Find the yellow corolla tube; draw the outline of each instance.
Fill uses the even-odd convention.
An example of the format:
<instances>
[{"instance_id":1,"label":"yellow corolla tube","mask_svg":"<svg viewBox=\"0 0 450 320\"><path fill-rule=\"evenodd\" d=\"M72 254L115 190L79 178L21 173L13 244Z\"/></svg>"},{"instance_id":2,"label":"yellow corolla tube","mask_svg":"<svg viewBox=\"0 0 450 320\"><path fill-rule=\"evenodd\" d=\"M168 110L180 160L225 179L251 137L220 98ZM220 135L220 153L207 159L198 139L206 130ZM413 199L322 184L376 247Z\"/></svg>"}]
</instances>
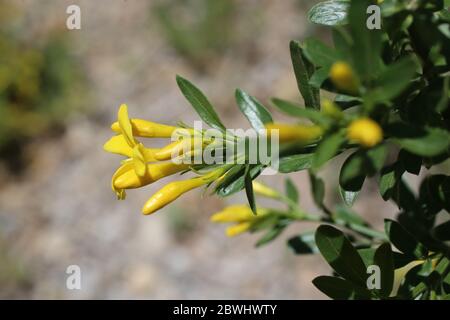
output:
<instances>
[{"instance_id":1,"label":"yellow corolla tube","mask_svg":"<svg viewBox=\"0 0 450 320\"><path fill-rule=\"evenodd\" d=\"M369 148L374 146L381 142L383 138L383 132L381 126L373 120L369 118L360 118L352 122L347 129L347 135L348 139L353 141L365 147Z\"/></svg>"},{"instance_id":2,"label":"yellow corolla tube","mask_svg":"<svg viewBox=\"0 0 450 320\"><path fill-rule=\"evenodd\" d=\"M251 228L252 224L251 222L242 222L228 227L226 230L226 235L229 237L233 237L243 233L247 231Z\"/></svg>"},{"instance_id":3,"label":"yellow corolla tube","mask_svg":"<svg viewBox=\"0 0 450 320\"><path fill-rule=\"evenodd\" d=\"M146 164L146 170L144 176L139 176L136 171L134 163L130 165L131 162L127 162L126 167L121 166L113 177L113 181L112 182L114 190L129 189L138 188L152 183L160 179L174 174L182 171L188 169L188 165L182 164L175 164L171 162L165 162Z\"/></svg>"},{"instance_id":4,"label":"yellow corolla tube","mask_svg":"<svg viewBox=\"0 0 450 320\"><path fill-rule=\"evenodd\" d=\"M210 219L212 222L219 223L235 223L226 229L226 236L232 237L247 231L250 230L254 223L258 221L269 213L269 210L264 208L257 208L257 215L253 214L251 208L247 205L240 204L238 205L232 205L227 207L221 211L212 215Z\"/></svg>"},{"instance_id":5,"label":"yellow corolla tube","mask_svg":"<svg viewBox=\"0 0 450 320\"><path fill-rule=\"evenodd\" d=\"M339 89L345 91L349 93L356 93L358 90L358 81L350 65L346 62L338 61L331 66L330 73L330 78L333 84Z\"/></svg>"},{"instance_id":6,"label":"yellow corolla tube","mask_svg":"<svg viewBox=\"0 0 450 320\"><path fill-rule=\"evenodd\" d=\"M256 217L248 205L239 204L237 205L232 205L227 207L221 211L216 213L211 216L210 220L213 222L219 223L242 222L252 220ZM258 208L257 212L259 216L266 214L268 210Z\"/></svg>"},{"instance_id":7,"label":"yellow corolla tube","mask_svg":"<svg viewBox=\"0 0 450 320\"><path fill-rule=\"evenodd\" d=\"M271 124L266 124L267 134L269 137L274 131L272 130L277 130L280 142L296 142L307 143L312 142L317 139L321 136L323 132L322 128L316 125L296 125L277 123L269 123Z\"/></svg>"},{"instance_id":8,"label":"yellow corolla tube","mask_svg":"<svg viewBox=\"0 0 450 320\"><path fill-rule=\"evenodd\" d=\"M154 194L144 205L142 209L143 214L147 215L155 212L160 209L169 204L185 193L193 189L197 188L213 181L223 174L222 170L216 170L202 176L186 180L172 182L168 184Z\"/></svg>"}]
</instances>

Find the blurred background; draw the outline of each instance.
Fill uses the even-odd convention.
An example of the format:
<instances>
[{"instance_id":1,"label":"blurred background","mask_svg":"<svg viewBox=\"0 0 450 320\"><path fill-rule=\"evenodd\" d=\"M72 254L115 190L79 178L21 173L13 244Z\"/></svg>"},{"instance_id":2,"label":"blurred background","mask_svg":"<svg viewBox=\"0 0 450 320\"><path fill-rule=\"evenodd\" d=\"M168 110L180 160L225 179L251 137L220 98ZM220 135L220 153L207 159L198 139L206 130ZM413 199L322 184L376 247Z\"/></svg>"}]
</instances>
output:
<instances>
[{"instance_id":1,"label":"blurred background","mask_svg":"<svg viewBox=\"0 0 450 320\"><path fill-rule=\"evenodd\" d=\"M268 105L271 96L302 102L297 90L289 56L289 40L316 35L328 40L329 32L307 23L306 12L316 1L298 0L150 0L52 1L51 0L0 1L0 298L63 299L97 298L102 299L134 298L159 299L321 299L325 298L310 282L316 276L330 271L320 256L295 256L286 246L286 239L302 230L314 230L314 225L293 225L278 239L266 247L254 249L256 237L247 234L234 238L226 238L223 226L209 223L209 216L230 203L245 203L245 194L239 194L223 200L216 197L202 197L200 190L189 193L157 214L147 217L140 214L141 206L150 195L170 179L129 193L126 201L116 201L109 181L121 158L104 152L101 147L111 135L110 123L114 121L120 104L127 102L131 116L173 125L180 120L190 123L198 118L176 87L175 75L179 74L191 80L203 90L216 107L226 125L231 128L249 128L245 118L239 113L234 101L234 89L240 87ZM363 193L354 208L381 229L383 218L395 213L395 208L379 199L375 184L366 183ZM300 173L291 176L301 192L301 204L309 210L316 213L310 196L307 175ZM66 290L66 268L73 263L81 267L82 290ZM335 163L322 172L328 184L328 202L332 205L340 202L335 189L337 179ZM81 7L81 30L68 30L66 9L71 3ZM283 188L283 176L261 178L275 188ZM272 109L277 120L286 119Z\"/></svg>"}]
</instances>

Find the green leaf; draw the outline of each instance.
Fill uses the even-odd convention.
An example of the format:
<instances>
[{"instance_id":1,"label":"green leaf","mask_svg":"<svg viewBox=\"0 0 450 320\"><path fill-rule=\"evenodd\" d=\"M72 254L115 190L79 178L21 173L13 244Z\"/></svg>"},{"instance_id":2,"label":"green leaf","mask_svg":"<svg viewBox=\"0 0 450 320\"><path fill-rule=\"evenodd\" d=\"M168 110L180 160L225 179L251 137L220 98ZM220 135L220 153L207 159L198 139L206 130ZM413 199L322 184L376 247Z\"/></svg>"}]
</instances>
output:
<instances>
[{"instance_id":1,"label":"green leaf","mask_svg":"<svg viewBox=\"0 0 450 320\"><path fill-rule=\"evenodd\" d=\"M389 219L385 219L385 231L391 243L399 250L405 254L411 256L421 259L426 258L428 252L426 248L421 244L405 229L397 222Z\"/></svg>"},{"instance_id":2,"label":"green leaf","mask_svg":"<svg viewBox=\"0 0 450 320\"><path fill-rule=\"evenodd\" d=\"M313 170L319 168L336 155L339 151L341 147L346 141L346 135L342 132L337 132L325 137L324 137L318 146L314 155L312 165Z\"/></svg>"},{"instance_id":3,"label":"green leaf","mask_svg":"<svg viewBox=\"0 0 450 320\"><path fill-rule=\"evenodd\" d=\"M355 289L352 283L343 279L337 277L327 276L320 276L315 278L312 282L316 288L317 288L326 295L331 298L335 300L339 300L362 299L370 297L369 293L359 294ZM357 291L365 292L361 289Z\"/></svg>"},{"instance_id":4,"label":"green leaf","mask_svg":"<svg viewBox=\"0 0 450 320\"><path fill-rule=\"evenodd\" d=\"M363 261L356 250L342 232L332 226L326 225L322 225L317 228L315 237L316 243L322 255L334 270L342 277L356 285L363 287L365 287L367 275L366 274L366 268Z\"/></svg>"},{"instance_id":5,"label":"green leaf","mask_svg":"<svg viewBox=\"0 0 450 320\"><path fill-rule=\"evenodd\" d=\"M413 127L405 124L398 123L393 125L388 129L392 130L393 141L406 150L414 154L425 157L431 157L436 156L447 151L450 146L450 134L448 131L438 128L425 128L425 129Z\"/></svg>"},{"instance_id":6,"label":"green leaf","mask_svg":"<svg viewBox=\"0 0 450 320\"><path fill-rule=\"evenodd\" d=\"M299 42L295 41L290 41L290 50L291 58L297 83L298 88L305 102L305 106L308 108L320 109L320 101L319 90L310 86L309 83L311 77L314 72L315 68L313 64L305 58L304 53L302 47Z\"/></svg>"},{"instance_id":7,"label":"green leaf","mask_svg":"<svg viewBox=\"0 0 450 320\"><path fill-rule=\"evenodd\" d=\"M265 130L265 124L273 122L272 116L262 104L257 100L253 97L249 95L241 89L237 89L235 93L236 100L239 107L249 121L253 128L257 131L261 130Z\"/></svg>"},{"instance_id":8,"label":"green leaf","mask_svg":"<svg viewBox=\"0 0 450 320\"><path fill-rule=\"evenodd\" d=\"M247 165L245 169L244 177L245 181L245 189L250 208L251 208L253 213L257 216L257 211L256 207L255 198L253 190L252 177L250 171L250 165Z\"/></svg>"},{"instance_id":9,"label":"green leaf","mask_svg":"<svg viewBox=\"0 0 450 320\"><path fill-rule=\"evenodd\" d=\"M280 159L278 171L281 173L288 173L295 172L303 170L308 169L311 167L313 156L313 154L299 154L297 155L293 155L284 157Z\"/></svg>"},{"instance_id":10,"label":"green leaf","mask_svg":"<svg viewBox=\"0 0 450 320\"><path fill-rule=\"evenodd\" d=\"M385 201L393 197L394 193L396 190L400 180L404 172L403 166L397 162L383 168L381 172L379 187L380 193L382 197Z\"/></svg>"},{"instance_id":11,"label":"green leaf","mask_svg":"<svg viewBox=\"0 0 450 320\"><path fill-rule=\"evenodd\" d=\"M369 91L365 98L371 100L372 103L387 102L396 97L409 85L416 70L416 65L412 58L404 58L388 66L378 77L374 88Z\"/></svg>"},{"instance_id":12,"label":"green leaf","mask_svg":"<svg viewBox=\"0 0 450 320\"><path fill-rule=\"evenodd\" d=\"M255 246L258 247L260 247L267 244L272 241L276 239L283 231L286 228L287 224L278 224L264 234L257 242Z\"/></svg>"},{"instance_id":13,"label":"green leaf","mask_svg":"<svg viewBox=\"0 0 450 320\"><path fill-rule=\"evenodd\" d=\"M338 56L334 49L329 47L320 41L314 38L310 38L305 41L303 47L304 53L308 60L312 62L316 67L325 67L329 68L337 59L338 61Z\"/></svg>"},{"instance_id":14,"label":"green leaf","mask_svg":"<svg viewBox=\"0 0 450 320\"><path fill-rule=\"evenodd\" d=\"M287 244L290 249L292 249L295 254L311 254L318 253L319 251L315 243L314 234L314 232L307 232L300 235L293 237L288 240Z\"/></svg>"},{"instance_id":15,"label":"green leaf","mask_svg":"<svg viewBox=\"0 0 450 320\"><path fill-rule=\"evenodd\" d=\"M221 122L218 116L213 107L204 94L195 86L192 83L178 75L177 74L176 80L178 85L180 89L183 94L193 107L203 121L212 127L220 130L225 131L225 126Z\"/></svg>"},{"instance_id":16,"label":"green leaf","mask_svg":"<svg viewBox=\"0 0 450 320\"><path fill-rule=\"evenodd\" d=\"M306 109L294 103L281 99L273 98L271 101L279 110L288 115L295 117L301 118L305 118L317 124L322 125L328 125L330 122L330 120L320 112L316 110L312 109Z\"/></svg>"},{"instance_id":17,"label":"green leaf","mask_svg":"<svg viewBox=\"0 0 450 320\"><path fill-rule=\"evenodd\" d=\"M381 283L380 281L381 286L379 292L381 296L386 298L389 297L393 287L394 277L394 267L393 254L389 243L382 243L377 249L374 256L374 264L378 266L381 272Z\"/></svg>"},{"instance_id":18,"label":"green leaf","mask_svg":"<svg viewBox=\"0 0 450 320\"><path fill-rule=\"evenodd\" d=\"M356 192L361 189L366 176L372 176L381 170L387 155L387 147L384 145L379 145L368 150L360 149L348 157L342 166L339 179L340 185L344 190Z\"/></svg>"},{"instance_id":19,"label":"green leaf","mask_svg":"<svg viewBox=\"0 0 450 320\"><path fill-rule=\"evenodd\" d=\"M311 188L311 192L313 196L313 199L316 205L320 208L324 208L325 187L323 180L310 171L309 170L309 175Z\"/></svg>"},{"instance_id":20,"label":"green leaf","mask_svg":"<svg viewBox=\"0 0 450 320\"><path fill-rule=\"evenodd\" d=\"M297 188L290 178L286 178L285 180L285 184L286 194L289 199L295 203L298 203L299 199L299 196Z\"/></svg>"},{"instance_id":21,"label":"green leaf","mask_svg":"<svg viewBox=\"0 0 450 320\"><path fill-rule=\"evenodd\" d=\"M330 26L339 25L345 24L349 5L349 1L344 1L335 0L331 1L321 2L312 7L308 14L308 19L312 22L318 24Z\"/></svg>"},{"instance_id":22,"label":"green leaf","mask_svg":"<svg viewBox=\"0 0 450 320\"><path fill-rule=\"evenodd\" d=\"M339 179L339 184L342 189L346 191L356 192L360 191L363 185L366 176L367 170L365 166L364 156L361 156L362 151L357 151L348 157L344 162L341 168Z\"/></svg>"}]
</instances>

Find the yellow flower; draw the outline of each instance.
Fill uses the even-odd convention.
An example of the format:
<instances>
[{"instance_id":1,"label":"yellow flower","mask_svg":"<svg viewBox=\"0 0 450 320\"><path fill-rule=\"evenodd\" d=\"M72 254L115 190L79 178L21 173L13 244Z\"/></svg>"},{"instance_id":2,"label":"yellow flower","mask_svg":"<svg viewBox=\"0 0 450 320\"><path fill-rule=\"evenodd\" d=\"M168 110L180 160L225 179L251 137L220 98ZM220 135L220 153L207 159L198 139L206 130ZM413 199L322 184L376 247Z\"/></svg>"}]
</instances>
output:
<instances>
[{"instance_id":1,"label":"yellow flower","mask_svg":"<svg viewBox=\"0 0 450 320\"><path fill-rule=\"evenodd\" d=\"M259 182L255 181L254 180L252 184L253 188L253 191L258 194L269 198L279 198L280 196L280 194L275 190Z\"/></svg>"},{"instance_id":2,"label":"yellow flower","mask_svg":"<svg viewBox=\"0 0 450 320\"><path fill-rule=\"evenodd\" d=\"M365 147L369 148L374 146L383 140L383 132L380 126L376 122L369 118L361 118L352 122L347 129L347 135L349 139L354 141Z\"/></svg>"},{"instance_id":3,"label":"yellow flower","mask_svg":"<svg viewBox=\"0 0 450 320\"><path fill-rule=\"evenodd\" d=\"M232 205L227 207L221 211L212 215L210 219L212 222L221 223L235 223L226 229L226 234L230 237L235 236L244 232L248 230L253 226L255 222L260 221L261 218L266 216L269 212L269 210L264 208L258 208L257 211L258 215L254 215L251 209L248 205L243 205Z\"/></svg>"},{"instance_id":4,"label":"yellow flower","mask_svg":"<svg viewBox=\"0 0 450 320\"><path fill-rule=\"evenodd\" d=\"M323 131L319 126L314 125L310 126L300 125L295 125L275 123L265 124L268 132L268 136L270 136L272 130L278 130L279 140L281 142L297 142L308 143L314 141L322 135Z\"/></svg>"},{"instance_id":5,"label":"yellow flower","mask_svg":"<svg viewBox=\"0 0 450 320\"><path fill-rule=\"evenodd\" d=\"M175 164L171 162L164 162L160 163L156 163L148 164L147 163L145 173L143 176L139 176L136 172L134 165L127 165L126 168L121 168L124 166L121 166L113 177L113 181L112 182L114 190L129 189L138 188L152 183L160 179L184 170L188 169L188 165L182 164Z\"/></svg>"},{"instance_id":6,"label":"yellow flower","mask_svg":"<svg viewBox=\"0 0 450 320\"><path fill-rule=\"evenodd\" d=\"M120 134L112 137L105 143L103 147L105 151L129 157L129 158L133 157L133 148L136 146L130 146L124 136L124 135ZM156 158L156 154L161 150L159 149L144 148L140 150L142 151L144 157L147 162L159 160Z\"/></svg>"},{"instance_id":7,"label":"yellow flower","mask_svg":"<svg viewBox=\"0 0 450 320\"><path fill-rule=\"evenodd\" d=\"M338 89L351 93L356 93L358 90L358 82L350 65L344 62L339 61L333 64L330 71L330 78L333 83Z\"/></svg>"},{"instance_id":8,"label":"yellow flower","mask_svg":"<svg viewBox=\"0 0 450 320\"><path fill-rule=\"evenodd\" d=\"M154 194L145 204L142 209L143 214L147 215L153 213L158 210L162 208L175 200L183 194L191 190L199 187L213 181L218 177L223 174L222 170L216 170L203 176L198 177L186 180L172 182L168 184Z\"/></svg>"},{"instance_id":9,"label":"yellow flower","mask_svg":"<svg viewBox=\"0 0 450 320\"><path fill-rule=\"evenodd\" d=\"M153 151L147 149L133 137L132 126L128 116L127 106L123 103L118 110L118 124L121 135L112 138L104 145L104 149L110 152L123 154L129 156L132 160L136 174L142 178L146 173L146 162L154 160Z\"/></svg>"}]
</instances>

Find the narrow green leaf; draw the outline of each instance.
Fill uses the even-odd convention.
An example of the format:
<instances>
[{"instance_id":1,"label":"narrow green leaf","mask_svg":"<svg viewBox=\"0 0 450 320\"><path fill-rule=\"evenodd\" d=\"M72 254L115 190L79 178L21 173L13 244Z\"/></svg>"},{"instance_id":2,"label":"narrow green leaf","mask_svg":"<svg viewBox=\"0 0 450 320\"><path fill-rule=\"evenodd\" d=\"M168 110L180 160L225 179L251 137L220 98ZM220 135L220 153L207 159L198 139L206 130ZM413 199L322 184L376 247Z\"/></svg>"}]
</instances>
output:
<instances>
[{"instance_id":1,"label":"narrow green leaf","mask_svg":"<svg viewBox=\"0 0 450 320\"><path fill-rule=\"evenodd\" d=\"M295 41L290 41L290 50L291 58L297 83L298 88L305 102L305 106L308 108L320 109L320 101L319 90L310 86L309 82L311 77L314 72L315 68L313 64L305 58L304 53L302 47L299 42Z\"/></svg>"},{"instance_id":2,"label":"narrow green leaf","mask_svg":"<svg viewBox=\"0 0 450 320\"><path fill-rule=\"evenodd\" d=\"M312 168L316 170L326 163L329 160L335 156L339 151L341 147L346 141L346 137L344 133L340 132L337 132L325 137L324 137L318 146L314 155L312 164Z\"/></svg>"},{"instance_id":3,"label":"narrow green leaf","mask_svg":"<svg viewBox=\"0 0 450 320\"><path fill-rule=\"evenodd\" d=\"M241 89L237 89L235 93L236 100L239 107L249 121L253 128L257 131L261 130L265 130L264 124L273 122L272 116L262 104L255 98L249 95Z\"/></svg>"},{"instance_id":4,"label":"narrow green leaf","mask_svg":"<svg viewBox=\"0 0 450 320\"><path fill-rule=\"evenodd\" d=\"M248 164L245 169L244 177L245 181L245 189L250 208L251 208L253 213L257 216L257 211L256 207L255 198L253 190L252 177L250 171L250 167Z\"/></svg>"},{"instance_id":5,"label":"narrow green leaf","mask_svg":"<svg viewBox=\"0 0 450 320\"><path fill-rule=\"evenodd\" d=\"M444 129L436 128L424 128L413 127L404 123L391 124L387 129L392 137L393 141L406 150L419 156L428 157L437 156L447 151L450 146L450 133Z\"/></svg>"},{"instance_id":6,"label":"narrow green leaf","mask_svg":"<svg viewBox=\"0 0 450 320\"><path fill-rule=\"evenodd\" d=\"M338 56L334 49L326 45L320 41L314 38L310 38L305 41L303 47L304 53L308 60L312 62L316 67L330 67L334 62L338 60Z\"/></svg>"},{"instance_id":7,"label":"narrow green leaf","mask_svg":"<svg viewBox=\"0 0 450 320\"><path fill-rule=\"evenodd\" d=\"M260 247L269 243L277 238L283 231L286 228L287 224L278 224L265 233L257 242L255 245L256 247Z\"/></svg>"},{"instance_id":8,"label":"narrow green leaf","mask_svg":"<svg viewBox=\"0 0 450 320\"><path fill-rule=\"evenodd\" d=\"M202 120L210 126L217 129L224 131L225 127L221 122L218 116L213 107L204 94L195 86L192 83L178 75L177 74L176 80L180 90L196 111Z\"/></svg>"},{"instance_id":9,"label":"narrow green leaf","mask_svg":"<svg viewBox=\"0 0 450 320\"><path fill-rule=\"evenodd\" d=\"M359 194L359 192L357 191L349 191L345 190L340 186L339 185L339 190L341 197L343 201L347 206L352 207L356 200Z\"/></svg>"},{"instance_id":10,"label":"narrow green leaf","mask_svg":"<svg viewBox=\"0 0 450 320\"><path fill-rule=\"evenodd\" d=\"M316 205L320 208L324 208L325 187L325 185L322 179L310 171L309 170L309 175L311 188L311 192L313 196L313 199Z\"/></svg>"},{"instance_id":11,"label":"narrow green leaf","mask_svg":"<svg viewBox=\"0 0 450 320\"><path fill-rule=\"evenodd\" d=\"M320 112L314 109L306 109L294 103L281 99L273 98L271 101L279 110L286 114L291 116L310 120L312 122L317 124L327 126L330 122L330 120Z\"/></svg>"},{"instance_id":12,"label":"narrow green leaf","mask_svg":"<svg viewBox=\"0 0 450 320\"><path fill-rule=\"evenodd\" d=\"M286 194L289 199L295 203L298 203L299 199L299 194L297 188L290 178L286 178L285 180L285 184Z\"/></svg>"},{"instance_id":13,"label":"narrow green leaf","mask_svg":"<svg viewBox=\"0 0 450 320\"><path fill-rule=\"evenodd\" d=\"M313 156L313 154L301 154L297 155L293 155L280 158L279 165L279 169L278 167L279 172L284 173L288 173L295 172L303 170L308 169L311 167Z\"/></svg>"}]
</instances>

